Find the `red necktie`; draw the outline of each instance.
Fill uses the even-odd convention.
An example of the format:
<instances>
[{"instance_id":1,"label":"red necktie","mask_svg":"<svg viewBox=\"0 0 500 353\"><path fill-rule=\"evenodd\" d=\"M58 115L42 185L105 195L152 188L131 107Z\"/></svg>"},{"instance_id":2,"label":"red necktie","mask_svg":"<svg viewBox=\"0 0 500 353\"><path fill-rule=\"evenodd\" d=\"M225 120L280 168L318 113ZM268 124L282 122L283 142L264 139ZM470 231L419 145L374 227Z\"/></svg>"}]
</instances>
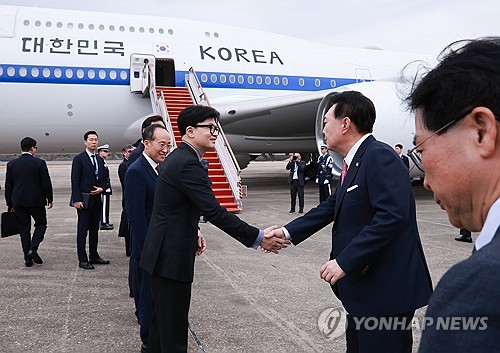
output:
<instances>
[{"instance_id":1,"label":"red necktie","mask_svg":"<svg viewBox=\"0 0 500 353\"><path fill-rule=\"evenodd\" d=\"M347 171L347 165L345 161L344 160L341 174L341 185L343 184Z\"/></svg>"},{"instance_id":2,"label":"red necktie","mask_svg":"<svg viewBox=\"0 0 500 353\"><path fill-rule=\"evenodd\" d=\"M161 164L157 164L157 166L155 168L158 173L159 174L161 166L159 165Z\"/></svg>"}]
</instances>

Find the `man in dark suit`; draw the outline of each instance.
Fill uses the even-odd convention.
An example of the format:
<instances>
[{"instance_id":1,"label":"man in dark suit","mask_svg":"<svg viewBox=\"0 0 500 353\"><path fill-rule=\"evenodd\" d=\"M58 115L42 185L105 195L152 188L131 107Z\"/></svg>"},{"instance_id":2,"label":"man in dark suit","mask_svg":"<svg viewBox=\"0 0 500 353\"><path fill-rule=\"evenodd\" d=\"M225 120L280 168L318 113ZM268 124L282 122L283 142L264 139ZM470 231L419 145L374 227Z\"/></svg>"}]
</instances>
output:
<instances>
[{"instance_id":1,"label":"man in dark suit","mask_svg":"<svg viewBox=\"0 0 500 353\"><path fill-rule=\"evenodd\" d=\"M201 213L212 223L246 246L256 248L260 245L265 249L277 252L288 243L284 239L263 237L272 228L262 231L244 222L221 206L215 197L209 185L208 173L202 161L202 157L207 150L213 149L219 132L218 123L219 114L214 108L203 106L191 106L181 111L178 117L178 125L182 138L182 142L179 147L169 154L162 166L157 180L154 205L141 259L140 266L151 275L151 285L154 307L149 338L149 349L153 352L187 352L188 317L196 251L199 246L198 239L198 223Z\"/></svg>"},{"instance_id":2,"label":"man in dark suit","mask_svg":"<svg viewBox=\"0 0 500 353\"><path fill-rule=\"evenodd\" d=\"M109 260L102 259L98 253L98 235L100 219L101 206L101 195L109 186L103 159L96 154L98 143L98 134L94 131L87 131L84 135L84 143L86 147L85 151L75 156L73 160L71 172L71 186L72 190L71 203L77 211L78 218L77 229L77 248L79 267L83 269L94 269L94 264L100 264L105 265L110 263ZM87 231L89 235L89 248L90 262L86 250L86 245Z\"/></svg>"},{"instance_id":3,"label":"man in dark suit","mask_svg":"<svg viewBox=\"0 0 500 353\"><path fill-rule=\"evenodd\" d=\"M118 174L122 190L122 209L119 228L118 237L123 237L125 240L125 248L126 256L130 256L130 235L129 224L126 207L125 196L125 176L128 166L128 158L130 154L134 148L131 144L126 144L122 148L123 159L118 168Z\"/></svg>"},{"instance_id":4,"label":"man in dark suit","mask_svg":"<svg viewBox=\"0 0 500 353\"><path fill-rule=\"evenodd\" d=\"M154 115L149 117L144 120L141 126L141 136L145 129L149 126L153 124L160 124L165 126L165 123L162 117L158 115ZM130 166L135 160L141 156L144 150L144 145L142 139L138 141L137 140L137 145L135 149L133 150L129 156L128 161L128 165Z\"/></svg>"},{"instance_id":5,"label":"man in dark suit","mask_svg":"<svg viewBox=\"0 0 500 353\"><path fill-rule=\"evenodd\" d=\"M344 165L341 179L334 193L324 202L303 216L275 231L279 234L285 233L296 246L333 221L331 259L320 268L320 277L330 284L334 293L341 301L347 312L346 338L347 342L347 352L384 353L412 353L412 337L411 324L415 309L426 305L432 290L432 285L417 228L415 202L407 171L395 152L390 146L375 139L371 133L375 119L375 107L369 99L358 92L346 91L332 97L332 105L325 117L323 131L327 141L328 148L344 157ZM368 322L373 326L373 320L392 322L399 325L369 327Z\"/></svg>"},{"instance_id":6,"label":"man in dark suit","mask_svg":"<svg viewBox=\"0 0 500 353\"><path fill-rule=\"evenodd\" d=\"M45 232L47 228L47 220L45 207L52 208L53 196L53 192L52 185L47 166L45 161L34 157L37 151L36 141L30 137L26 137L21 140L21 147L22 155L16 159L8 162L6 170L5 193L6 202L9 210L14 211L18 219L21 242L23 250L26 267L31 267L34 263L41 264L44 262L38 253L39 244L43 241ZM33 239L30 234L31 228L31 216L35 220L34 226Z\"/></svg>"},{"instance_id":7,"label":"man in dark suit","mask_svg":"<svg viewBox=\"0 0 500 353\"><path fill-rule=\"evenodd\" d=\"M411 109L416 113L415 148L408 152L413 161L425 171L424 186L433 192L435 201L447 212L450 222L457 227L480 233L476 239L473 253L468 259L455 265L441 278L429 302L419 352L468 353L499 351L500 324L500 215L500 67L497 62L500 55L500 36L450 44L440 55L440 63L417 82L407 100ZM441 323L452 322L447 325L439 324L438 319Z\"/></svg>"},{"instance_id":8,"label":"man in dark suit","mask_svg":"<svg viewBox=\"0 0 500 353\"><path fill-rule=\"evenodd\" d=\"M304 202L304 174L306 163L301 160L301 153L294 153L291 157L285 168L290 171L288 178L288 183L290 184L291 206L289 213L293 213L295 212L297 193L299 200L299 214L303 214Z\"/></svg>"},{"instance_id":9,"label":"man in dark suit","mask_svg":"<svg viewBox=\"0 0 500 353\"><path fill-rule=\"evenodd\" d=\"M409 171L409 158L403 154L403 145L398 143L398 144L395 145L395 150Z\"/></svg>"},{"instance_id":10,"label":"man in dark suit","mask_svg":"<svg viewBox=\"0 0 500 353\"><path fill-rule=\"evenodd\" d=\"M152 124L143 131L142 140L144 144L144 152L128 169L125 177L126 203L130 221L132 242L130 264L130 275L137 314L140 325L140 333L142 344L142 351L147 351L149 331L152 311L152 301L149 274L138 267L152 213L156 182L159 168L171 148L170 137L164 126L159 124Z\"/></svg>"}]
</instances>

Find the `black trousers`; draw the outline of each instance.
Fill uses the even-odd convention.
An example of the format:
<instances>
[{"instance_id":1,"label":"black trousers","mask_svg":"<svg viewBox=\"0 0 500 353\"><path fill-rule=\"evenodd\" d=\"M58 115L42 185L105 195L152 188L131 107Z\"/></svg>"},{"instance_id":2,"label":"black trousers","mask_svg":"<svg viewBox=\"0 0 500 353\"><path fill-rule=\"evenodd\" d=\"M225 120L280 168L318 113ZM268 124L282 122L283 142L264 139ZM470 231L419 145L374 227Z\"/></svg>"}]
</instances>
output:
<instances>
[{"instance_id":1,"label":"black trousers","mask_svg":"<svg viewBox=\"0 0 500 353\"><path fill-rule=\"evenodd\" d=\"M140 333L141 341L148 346L148 341L153 308L153 303L151 291L151 282L150 275L139 267L140 258L132 257L130 259L129 272L129 283L131 287L131 292L133 293L137 316L140 324Z\"/></svg>"},{"instance_id":2,"label":"black trousers","mask_svg":"<svg viewBox=\"0 0 500 353\"><path fill-rule=\"evenodd\" d=\"M28 253L30 250L37 251L40 244L43 240L47 227L47 219L45 206L37 206L27 207L17 206L15 209L15 213L18 219L19 223L20 238L25 260L27 260ZM34 228L33 237L31 237L31 216L34 220Z\"/></svg>"},{"instance_id":3,"label":"black trousers","mask_svg":"<svg viewBox=\"0 0 500 353\"><path fill-rule=\"evenodd\" d=\"M169 279L154 275L151 275L151 286L153 301L153 312L149 335L148 353L154 353L187 352L188 324L188 316L191 297L191 283L182 282Z\"/></svg>"},{"instance_id":4,"label":"black trousers","mask_svg":"<svg viewBox=\"0 0 500 353\"><path fill-rule=\"evenodd\" d=\"M331 184L318 184L319 188L319 199L320 203L324 201L330 196L331 192Z\"/></svg>"},{"instance_id":5,"label":"black trousers","mask_svg":"<svg viewBox=\"0 0 500 353\"><path fill-rule=\"evenodd\" d=\"M110 222L109 216L110 208L110 194L107 194L105 193L101 195L102 199L102 211L100 221L101 219L101 224L109 224Z\"/></svg>"},{"instance_id":6,"label":"black trousers","mask_svg":"<svg viewBox=\"0 0 500 353\"><path fill-rule=\"evenodd\" d=\"M130 228L126 208L123 208L121 214L119 229L118 234L119 237L123 237L125 240L125 250L126 256L130 256L131 254L130 232Z\"/></svg>"},{"instance_id":7,"label":"black trousers","mask_svg":"<svg viewBox=\"0 0 500 353\"><path fill-rule=\"evenodd\" d=\"M304 206L304 186L299 184L299 180L292 180L292 183L290 184L291 204L291 210L295 212L296 204L296 199L298 193L299 203L299 212L303 212Z\"/></svg>"},{"instance_id":8,"label":"black trousers","mask_svg":"<svg viewBox=\"0 0 500 353\"><path fill-rule=\"evenodd\" d=\"M346 334L347 346L347 353L411 353L413 344L412 327L412 320L414 315L414 311L398 315L381 317L354 317L349 314L347 316ZM396 322L399 324L389 328L379 323Z\"/></svg>"},{"instance_id":9,"label":"black trousers","mask_svg":"<svg viewBox=\"0 0 500 353\"><path fill-rule=\"evenodd\" d=\"M86 249L87 232L89 237L89 254L91 259L96 259L100 258L97 250L98 242L98 235L101 207L101 200L99 195L97 196L90 196L89 208L85 209L77 210L78 219L77 226L77 253L79 262L87 262L88 260Z\"/></svg>"}]
</instances>

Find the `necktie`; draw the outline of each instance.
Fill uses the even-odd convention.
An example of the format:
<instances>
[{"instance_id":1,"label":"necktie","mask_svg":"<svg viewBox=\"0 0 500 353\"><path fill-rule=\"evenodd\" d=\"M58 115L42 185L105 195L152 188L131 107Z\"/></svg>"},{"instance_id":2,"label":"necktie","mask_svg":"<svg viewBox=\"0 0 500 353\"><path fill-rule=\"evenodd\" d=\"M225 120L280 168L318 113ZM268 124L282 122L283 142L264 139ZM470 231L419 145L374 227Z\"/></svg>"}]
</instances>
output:
<instances>
[{"instance_id":1,"label":"necktie","mask_svg":"<svg viewBox=\"0 0 500 353\"><path fill-rule=\"evenodd\" d=\"M95 175L97 179L98 177L98 169L97 162L95 154L92 154L91 156L91 160L95 170Z\"/></svg>"},{"instance_id":2,"label":"necktie","mask_svg":"<svg viewBox=\"0 0 500 353\"><path fill-rule=\"evenodd\" d=\"M159 165L161 164L157 164L157 166L155 168L158 173L159 174L161 166Z\"/></svg>"},{"instance_id":3,"label":"necktie","mask_svg":"<svg viewBox=\"0 0 500 353\"><path fill-rule=\"evenodd\" d=\"M343 184L347 171L347 165L345 161L344 160L341 174L341 185Z\"/></svg>"}]
</instances>

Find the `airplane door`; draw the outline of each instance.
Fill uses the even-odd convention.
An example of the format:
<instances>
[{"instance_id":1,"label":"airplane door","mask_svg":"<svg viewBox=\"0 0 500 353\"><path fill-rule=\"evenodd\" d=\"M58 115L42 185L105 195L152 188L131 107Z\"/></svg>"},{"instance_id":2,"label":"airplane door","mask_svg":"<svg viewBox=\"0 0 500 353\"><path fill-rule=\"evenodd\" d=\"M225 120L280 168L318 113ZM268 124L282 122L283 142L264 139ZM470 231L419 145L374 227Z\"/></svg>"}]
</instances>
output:
<instances>
[{"instance_id":1,"label":"airplane door","mask_svg":"<svg viewBox=\"0 0 500 353\"><path fill-rule=\"evenodd\" d=\"M155 82L156 86L160 86L175 87L175 66L173 58L162 58L156 60L156 65L155 74L156 78Z\"/></svg>"},{"instance_id":2,"label":"airplane door","mask_svg":"<svg viewBox=\"0 0 500 353\"><path fill-rule=\"evenodd\" d=\"M130 64L130 89L132 93L143 93L145 89L149 86L150 79L154 80L156 60L155 56L146 54L132 54ZM147 68L148 66L151 68L151 72L154 77L149 77Z\"/></svg>"},{"instance_id":3,"label":"airplane door","mask_svg":"<svg viewBox=\"0 0 500 353\"><path fill-rule=\"evenodd\" d=\"M369 69L355 69L356 78L356 82L358 83L365 82L371 82L372 80L371 73Z\"/></svg>"}]
</instances>

